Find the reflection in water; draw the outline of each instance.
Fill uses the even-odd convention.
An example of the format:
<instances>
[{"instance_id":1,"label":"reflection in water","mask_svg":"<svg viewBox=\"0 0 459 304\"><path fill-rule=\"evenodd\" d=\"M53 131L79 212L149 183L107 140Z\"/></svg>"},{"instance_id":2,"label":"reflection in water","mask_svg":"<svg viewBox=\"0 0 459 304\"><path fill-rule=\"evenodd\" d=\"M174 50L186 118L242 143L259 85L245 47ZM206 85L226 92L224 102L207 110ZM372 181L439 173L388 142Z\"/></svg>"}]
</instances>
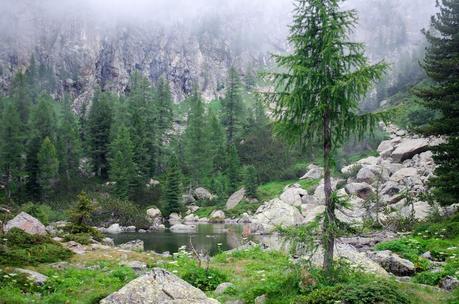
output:
<instances>
[{"instance_id":1,"label":"reflection in water","mask_svg":"<svg viewBox=\"0 0 459 304\"><path fill-rule=\"evenodd\" d=\"M137 239L144 241L145 250L151 250L160 253L167 251L173 253L178 251L181 246L186 246L190 251L190 237L194 247L198 252L202 252L214 255L220 251L224 251L239 247L244 243L243 236L244 227L240 225L210 224L199 224L196 232L190 233L173 233L167 230L162 232L140 233L124 233L112 236L116 244L120 244Z\"/></svg>"}]
</instances>

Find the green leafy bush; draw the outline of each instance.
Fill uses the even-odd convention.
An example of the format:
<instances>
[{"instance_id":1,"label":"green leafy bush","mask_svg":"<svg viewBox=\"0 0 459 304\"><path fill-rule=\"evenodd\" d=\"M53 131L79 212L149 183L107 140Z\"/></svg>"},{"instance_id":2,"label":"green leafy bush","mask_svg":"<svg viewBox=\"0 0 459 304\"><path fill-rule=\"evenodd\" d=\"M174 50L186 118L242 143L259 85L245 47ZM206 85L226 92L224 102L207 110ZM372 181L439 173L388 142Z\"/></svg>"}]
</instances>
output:
<instances>
[{"instance_id":1,"label":"green leafy bush","mask_svg":"<svg viewBox=\"0 0 459 304\"><path fill-rule=\"evenodd\" d=\"M226 281L227 279L226 275L219 271L215 269L210 268L206 269L199 267L192 267L184 274L182 278L189 283L198 288L204 291L209 291L214 290L220 284Z\"/></svg>"},{"instance_id":2,"label":"green leafy bush","mask_svg":"<svg viewBox=\"0 0 459 304\"><path fill-rule=\"evenodd\" d=\"M296 304L334 304L338 303L355 304L409 304L411 302L407 295L405 294L393 283L385 281L375 281L363 284L352 283L334 286L323 287L312 292L308 295L299 299Z\"/></svg>"},{"instance_id":3,"label":"green leafy bush","mask_svg":"<svg viewBox=\"0 0 459 304\"><path fill-rule=\"evenodd\" d=\"M44 225L48 225L51 222L62 220L65 218L64 213L60 211L57 211L49 206L50 205L42 204L28 203L22 206L21 205L21 210L31 215L41 221Z\"/></svg>"},{"instance_id":4,"label":"green leafy bush","mask_svg":"<svg viewBox=\"0 0 459 304\"><path fill-rule=\"evenodd\" d=\"M408 237L381 243L376 246L376 250L389 250L398 254L402 257L409 260L414 263L417 269L423 271L428 269L430 262L426 259L420 257L421 254L427 251L427 246L422 242L414 238Z\"/></svg>"},{"instance_id":5,"label":"green leafy bush","mask_svg":"<svg viewBox=\"0 0 459 304\"><path fill-rule=\"evenodd\" d=\"M65 260L72 256L72 252L65 248L60 244L52 240L49 236L31 235L17 228L13 228L4 236L5 242L0 247L0 265L16 266L29 265L35 265L39 263L50 263Z\"/></svg>"}]
</instances>

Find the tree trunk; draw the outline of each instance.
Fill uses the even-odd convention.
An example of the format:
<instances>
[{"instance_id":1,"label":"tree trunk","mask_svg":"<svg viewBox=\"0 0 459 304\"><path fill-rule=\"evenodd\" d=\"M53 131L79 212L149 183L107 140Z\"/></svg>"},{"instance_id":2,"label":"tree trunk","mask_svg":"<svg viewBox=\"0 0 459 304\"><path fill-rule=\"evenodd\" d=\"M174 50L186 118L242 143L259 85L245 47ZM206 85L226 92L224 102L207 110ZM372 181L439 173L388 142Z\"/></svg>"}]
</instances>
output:
<instances>
[{"instance_id":1,"label":"tree trunk","mask_svg":"<svg viewBox=\"0 0 459 304\"><path fill-rule=\"evenodd\" d=\"M324 175L324 183L325 203L326 207L325 216L323 224L323 237L322 244L324 252L324 256L323 267L326 272L330 273L333 267L334 244L335 240L335 206L332 197L331 174L331 150L332 146L331 135L330 120L329 113L325 112L323 119L323 139Z\"/></svg>"}]
</instances>

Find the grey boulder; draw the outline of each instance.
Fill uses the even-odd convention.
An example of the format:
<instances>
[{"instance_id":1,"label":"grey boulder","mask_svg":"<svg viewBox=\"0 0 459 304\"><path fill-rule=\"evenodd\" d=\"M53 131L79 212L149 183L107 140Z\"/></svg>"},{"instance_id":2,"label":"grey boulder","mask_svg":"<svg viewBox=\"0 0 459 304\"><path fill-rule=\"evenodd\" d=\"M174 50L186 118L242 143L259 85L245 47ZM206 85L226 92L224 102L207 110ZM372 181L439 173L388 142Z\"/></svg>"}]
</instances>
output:
<instances>
[{"instance_id":1,"label":"grey boulder","mask_svg":"<svg viewBox=\"0 0 459 304\"><path fill-rule=\"evenodd\" d=\"M37 219L25 212L21 212L14 218L6 223L4 229L5 233L14 228L17 228L22 230L29 234L34 235L38 234L39 235L47 235L46 227Z\"/></svg>"},{"instance_id":2,"label":"grey boulder","mask_svg":"<svg viewBox=\"0 0 459 304\"><path fill-rule=\"evenodd\" d=\"M159 268L154 268L151 272L140 277L132 281L116 292L101 300L100 304L184 304L215 304L220 303L213 299L208 298L205 293L167 271Z\"/></svg>"}]
</instances>

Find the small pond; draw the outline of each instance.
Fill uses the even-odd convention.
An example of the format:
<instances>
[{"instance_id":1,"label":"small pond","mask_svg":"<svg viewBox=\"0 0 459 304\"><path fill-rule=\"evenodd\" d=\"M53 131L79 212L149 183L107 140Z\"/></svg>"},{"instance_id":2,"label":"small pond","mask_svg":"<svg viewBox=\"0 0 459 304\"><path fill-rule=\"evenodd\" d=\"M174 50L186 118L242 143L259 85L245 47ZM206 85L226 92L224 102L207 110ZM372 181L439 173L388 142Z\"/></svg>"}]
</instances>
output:
<instances>
[{"instance_id":1,"label":"small pond","mask_svg":"<svg viewBox=\"0 0 459 304\"><path fill-rule=\"evenodd\" d=\"M188 233L174 233L168 230L156 232L138 233L123 233L109 236L114 239L115 244L119 244L138 239L144 241L144 246L145 250L151 250L160 253L167 251L171 253L178 252L179 247L186 246L190 251L190 239L195 249L199 252L203 252L214 255L220 251L226 251L238 247L244 243L243 236L243 225L213 224L199 224L197 228L196 232Z\"/></svg>"}]
</instances>

